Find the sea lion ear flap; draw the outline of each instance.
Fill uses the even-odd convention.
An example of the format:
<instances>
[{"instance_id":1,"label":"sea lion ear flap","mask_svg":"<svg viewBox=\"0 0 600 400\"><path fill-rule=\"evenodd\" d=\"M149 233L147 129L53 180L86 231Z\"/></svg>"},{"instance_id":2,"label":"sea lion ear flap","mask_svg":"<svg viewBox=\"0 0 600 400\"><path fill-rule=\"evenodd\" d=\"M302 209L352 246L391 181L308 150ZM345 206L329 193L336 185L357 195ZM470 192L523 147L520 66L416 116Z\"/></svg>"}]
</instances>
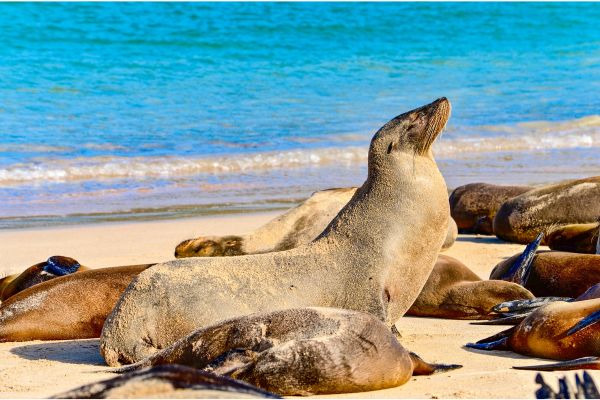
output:
<instances>
[{"instance_id":1,"label":"sea lion ear flap","mask_svg":"<svg viewBox=\"0 0 600 400\"><path fill-rule=\"evenodd\" d=\"M70 274L77 272L80 267L80 263L70 257L56 256L52 256L47 260L43 270L54 275L58 276L62 276Z\"/></svg>"},{"instance_id":2,"label":"sea lion ear flap","mask_svg":"<svg viewBox=\"0 0 600 400\"><path fill-rule=\"evenodd\" d=\"M398 150L399 146L397 141L394 140L389 143L387 150L387 154L389 154L393 151L394 151Z\"/></svg>"}]
</instances>

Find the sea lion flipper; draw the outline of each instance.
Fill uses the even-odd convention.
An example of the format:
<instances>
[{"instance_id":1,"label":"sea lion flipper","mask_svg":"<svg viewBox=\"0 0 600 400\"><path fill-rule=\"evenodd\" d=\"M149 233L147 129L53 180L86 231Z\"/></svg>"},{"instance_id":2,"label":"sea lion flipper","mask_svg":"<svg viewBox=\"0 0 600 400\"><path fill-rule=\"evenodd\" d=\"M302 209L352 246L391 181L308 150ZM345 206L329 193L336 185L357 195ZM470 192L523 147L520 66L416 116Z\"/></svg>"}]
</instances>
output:
<instances>
[{"instance_id":1,"label":"sea lion flipper","mask_svg":"<svg viewBox=\"0 0 600 400\"><path fill-rule=\"evenodd\" d=\"M411 351L410 353L410 357L413 364L413 375L430 375L438 372L442 372L462 368L462 365L454 364L441 364L429 363L425 361L419 356Z\"/></svg>"},{"instance_id":2,"label":"sea lion flipper","mask_svg":"<svg viewBox=\"0 0 600 400\"><path fill-rule=\"evenodd\" d=\"M516 300L504 302L497 305L492 308L493 311L499 313L529 313L534 309L547 304L551 302L560 301L565 301L567 302L575 300L569 297L537 297L533 299Z\"/></svg>"},{"instance_id":3,"label":"sea lion flipper","mask_svg":"<svg viewBox=\"0 0 600 400\"><path fill-rule=\"evenodd\" d=\"M493 319L491 320L471 322L472 325L514 325L518 324L531 314L529 313L522 313L524 314L511 315L506 317Z\"/></svg>"},{"instance_id":4,"label":"sea lion flipper","mask_svg":"<svg viewBox=\"0 0 600 400\"><path fill-rule=\"evenodd\" d=\"M593 379L590 374L585 370L582 375L583 375L582 382L576 373L576 384L578 392L583 394L585 398L600 398L600 392Z\"/></svg>"},{"instance_id":5,"label":"sea lion flipper","mask_svg":"<svg viewBox=\"0 0 600 400\"><path fill-rule=\"evenodd\" d=\"M583 357L577 359L564 361L556 363L546 364L542 365L524 366L516 366L512 367L513 369L524 370L551 371L561 371L581 369L592 369L596 370L600 369L600 357Z\"/></svg>"},{"instance_id":6,"label":"sea lion flipper","mask_svg":"<svg viewBox=\"0 0 600 400\"><path fill-rule=\"evenodd\" d=\"M578 322L578 323L567 331L565 336L570 336L582 330L595 323L600 321L600 310L599 310L592 313Z\"/></svg>"},{"instance_id":7,"label":"sea lion flipper","mask_svg":"<svg viewBox=\"0 0 600 400\"><path fill-rule=\"evenodd\" d=\"M491 351L492 350L510 350L507 343L508 341L508 337L502 338L495 341L490 342L478 343L466 343L465 347L481 350Z\"/></svg>"},{"instance_id":8,"label":"sea lion flipper","mask_svg":"<svg viewBox=\"0 0 600 400\"><path fill-rule=\"evenodd\" d=\"M544 233L540 232L536 238L530 243L526 247L522 254L516 259L514 263L501 279L517 283L523 286L526 284L531 271L531 267L536 254L536 252L540 244L544 237Z\"/></svg>"},{"instance_id":9,"label":"sea lion flipper","mask_svg":"<svg viewBox=\"0 0 600 400\"><path fill-rule=\"evenodd\" d=\"M43 270L54 275L58 276L62 276L77 272L81 265L76 260L69 257L59 256L53 256L48 258L45 265L44 264Z\"/></svg>"}]
</instances>

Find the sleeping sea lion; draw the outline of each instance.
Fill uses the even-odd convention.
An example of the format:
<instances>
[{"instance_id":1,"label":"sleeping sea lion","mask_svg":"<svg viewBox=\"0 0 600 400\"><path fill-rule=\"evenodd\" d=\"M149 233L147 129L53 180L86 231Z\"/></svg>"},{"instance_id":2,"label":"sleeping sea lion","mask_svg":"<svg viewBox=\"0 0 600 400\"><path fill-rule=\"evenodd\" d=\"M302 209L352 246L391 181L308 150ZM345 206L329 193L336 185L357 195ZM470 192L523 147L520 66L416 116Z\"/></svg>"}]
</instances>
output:
<instances>
[{"instance_id":1,"label":"sleeping sea lion","mask_svg":"<svg viewBox=\"0 0 600 400\"><path fill-rule=\"evenodd\" d=\"M297 206L280 215L254 231L244 235L202 236L192 239L187 239L176 246L175 253L175 258L233 256L264 253L287 250L309 243L317 237L327 226L337 214L349 201L358 188L352 187L350 188L335 188L315 192L306 200ZM454 220L449 219L447 235L441 249L446 249L452 246L458 236L458 229Z\"/></svg>"},{"instance_id":2,"label":"sleeping sea lion","mask_svg":"<svg viewBox=\"0 0 600 400\"><path fill-rule=\"evenodd\" d=\"M55 340L93 338L99 337L104 321L125 289L134 277L153 264L148 264L88 270L56 278L30 287L14 295L0 305L0 342L38 340Z\"/></svg>"},{"instance_id":3,"label":"sleeping sea lion","mask_svg":"<svg viewBox=\"0 0 600 400\"><path fill-rule=\"evenodd\" d=\"M88 268L81 266L79 262L69 257L59 256L52 256L45 261L31 266L21 273L8 276L0 280L0 302L3 302L17 293L29 287L48 280L80 271L88 270Z\"/></svg>"},{"instance_id":4,"label":"sleeping sea lion","mask_svg":"<svg viewBox=\"0 0 600 400\"><path fill-rule=\"evenodd\" d=\"M245 383L224 376L220 376L207 372L179 365L164 365L140 370L114 378L88 384L56 395L50 398L61 399L150 398L201 398L205 399L226 398L280 398L280 397Z\"/></svg>"},{"instance_id":5,"label":"sleeping sea lion","mask_svg":"<svg viewBox=\"0 0 600 400\"><path fill-rule=\"evenodd\" d=\"M114 366L138 361L169 345L199 327L207 326L224 319L256 312L265 312L277 309L316 306L342 308L371 313L391 327L410 308L429 276L447 232L449 213L446 186L434 160L430 147L447 122L450 112L450 103L444 97L430 104L398 116L382 127L372 139L369 151L368 178L320 236L309 244L285 251L234 257L200 257L180 259L156 265L141 273L130 285L105 323L101 338L101 352L108 364Z\"/></svg>"},{"instance_id":6,"label":"sleeping sea lion","mask_svg":"<svg viewBox=\"0 0 600 400\"><path fill-rule=\"evenodd\" d=\"M599 235L600 227L600 222L585 224L573 224L564 226L553 230L548 234L545 242L552 250L556 250L570 252L592 254L600 254L600 239Z\"/></svg>"},{"instance_id":7,"label":"sleeping sea lion","mask_svg":"<svg viewBox=\"0 0 600 400\"><path fill-rule=\"evenodd\" d=\"M531 190L504 202L498 211L494 219L493 228L494 233L500 238L507 241L525 244L533 240L539 232L548 232L565 225L597 222L600 215L600 176L568 181L563 183L544 186Z\"/></svg>"},{"instance_id":8,"label":"sleeping sea lion","mask_svg":"<svg viewBox=\"0 0 600 400\"><path fill-rule=\"evenodd\" d=\"M347 310L327 308L298 308L256 314L235 318L196 330L168 347L137 363L121 368L117 372L126 372L149 366L168 364L182 364L238 379L272 392L285 396L361 392L394 387L404 384L414 375L429 375L435 372L459 368L459 365L429 364L416 355L403 348L387 326L373 315Z\"/></svg>"},{"instance_id":9,"label":"sleeping sea lion","mask_svg":"<svg viewBox=\"0 0 600 400\"><path fill-rule=\"evenodd\" d=\"M493 223L495 215L502 204L507 200L533 189L533 186L506 186L483 183L473 183L457 187L451 194L449 198L451 216L455 220L460 233L472 233L489 235L493 235Z\"/></svg>"}]
</instances>

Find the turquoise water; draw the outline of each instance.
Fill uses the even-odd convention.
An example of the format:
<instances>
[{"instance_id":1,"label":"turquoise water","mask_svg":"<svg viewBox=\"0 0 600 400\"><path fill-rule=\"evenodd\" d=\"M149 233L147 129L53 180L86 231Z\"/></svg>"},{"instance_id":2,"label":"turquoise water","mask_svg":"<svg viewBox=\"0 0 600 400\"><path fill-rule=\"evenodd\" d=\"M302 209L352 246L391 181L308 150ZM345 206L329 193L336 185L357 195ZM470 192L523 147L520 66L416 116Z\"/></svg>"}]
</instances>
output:
<instances>
[{"instance_id":1,"label":"turquoise water","mask_svg":"<svg viewBox=\"0 0 600 400\"><path fill-rule=\"evenodd\" d=\"M453 101L453 115L445 135L435 144L436 157L449 186L480 180L509 183L536 183L600 173L600 29L600 3L214 3L2 3L0 11L0 228L120 218L156 218L224 211L285 207L319 188L360 184L366 175L366 146L375 130L393 116L444 95Z\"/></svg>"}]
</instances>

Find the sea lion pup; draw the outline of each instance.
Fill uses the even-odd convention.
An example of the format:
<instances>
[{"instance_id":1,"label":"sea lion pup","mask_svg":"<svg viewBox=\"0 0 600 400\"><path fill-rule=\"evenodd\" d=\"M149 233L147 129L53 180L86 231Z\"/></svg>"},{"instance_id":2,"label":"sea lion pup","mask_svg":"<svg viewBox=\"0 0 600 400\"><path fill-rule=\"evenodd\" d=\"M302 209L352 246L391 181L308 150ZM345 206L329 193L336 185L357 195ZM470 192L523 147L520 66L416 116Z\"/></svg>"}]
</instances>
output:
<instances>
[{"instance_id":1,"label":"sea lion pup","mask_svg":"<svg viewBox=\"0 0 600 400\"><path fill-rule=\"evenodd\" d=\"M561 360L571 360L567 365L573 369L574 359L592 356L600 356L600 323L600 298L575 302L557 302L551 303L534 311L518 325L493 336L479 341L475 344L469 343L466 347L483 350L511 350L518 353L537 357ZM586 359L584 367L589 368L590 364Z\"/></svg>"},{"instance_id":2,"label":"sea lion pup","mask_svg":"<svg viewBox=\"0 0 600 400\"><path fill-rule=\"evenodd\" d=\"M504 202L498 211L494 219L493 228L494 233L500 238L507 241L525 244L533 240L540 231L548 231L566 225L581 223L590 223L597 222L600 212L600 202L596 200L600 197L600 175L541 187L531 190Z\"/></svg>"},{"instance_id":3,"label":"sea lion pup","mask_svg":"<svg viewBox=\"0 0 600 400\"><path fill-rule=\"evenodd\" d=\"M93 338L99 337L104 321L127 286L135 276L153 264L148 264L88 270L56 278L30 287L16 294L0 305L0 342L39 340L55 340Z\"/></svg>"},{"instance_id":4,"label":"sea lion pup","mask_svg":"<svg viewBox=\"0 0 600 400\"><path fill-rule=\"evenodd\" d=\"M564 226L553 230L547 235L546 243L551 248L549 249L570 252L592 254L600 254L600 222L585 224L573 224Z\"/></svg>"},{"instance_id":5,"label":"sea lion pup","mask_svg":"<svg viewBox=\"0 0 600 400\"><path fill-rule=\"evenodd\" d=\"M460 233L473 233L489 235L493 235L493 221L496 214L501 205L507 200L532 190L533 186L510 186L496 185L484 183L473 183L461 186L453 190L449 198L451 216L455 220Z\"/></svg>"},{"instance_id":6,"label":"sea lion pup","mask_svg":"<svg viewBox=\"0 0 600 400\"><path fill-rule=\"evenodd\" d=\"M8 276L0 280L0 303L19 292L29 287L48 280L80 271L84 271L89 269L80 265L79 262L69 257L59 256L52 256L45 261L31 266L21 273Z\"/></svg>"},{"instance_id":7,"label":"sea lion pup","mask_svg":"<svg viewBox=\"0 0 600 400\"><path fill-rule=\"evenodd\" d=\"M180 365L164 365L144 369L113 378L89 384L53 396L50 398L59 399L149 398L201 398L205 399L222 398L280 398L280 397L243 382L219 375Z\"/></svg>"},{"instance_id":8,"label":"sea lion pup","mask_svg":"<svg viewBox=\"0 0 600 400\"><path fill-rule=\"evenodd\" d=\"M240 236L233 235L221 236L202 236L192 239L187 239L175 247L175 258L233 256L264 253L276 251L288 250L308 243L315 239L327 226L337 214L349 201L358 188L352 187L350 188L335 188L315 192L305 201L250 233ZM458 228L453 220L449 218L448 231L441 249L446 249L452 246L458 236Z\"/></svg>"},{"instance_id":9,"label":"sea lion pup","mask_svg":"<svg viewBox=\"0 0 600 400\"><path fill-rule=\"evenodd\" d=\"M574 298L579 296L591 287L600 281L600 255L583 254L553 251L540 251L536 253L537 246L542 240L541 235L528 246L523 253L514 255L495 266L490 275L490 279L500 279L519 283L529 290L537 297L567 297Z\"/></svg>"},{"instance_id":10,"label":"sea lion pup","mask_svg":"<svg viewBox=\"0 0 600 400\"><path fill-rule=\"evenodd\" d=\"M493 307L504 301L522 299L533 299L533 294L521 286L515 283L496 280L483 281L463 263L452 257L440 254L432 272L429 277L423 289L409 310L405 315L457 319L485 319L492 318Z\"/></svg>"},{"instance_id":11,"label":"sea lion pup","mask_svg":"<svg viewBox=\"0 0 600 400\"><path fill-rule=\"evenodd\" d=\"M167 346L199 327L207 326L221 320L255 312L264 312L276 309L317 306L343 308L371 313L391 327L405 313L416 298L429 276L447 232L449 213L446 186L434 160L430 147L447 122L451 104L443 97L428 105L398 116L382 127L373 138L370 145L367 180L319 237L309 244L286 251L234 257L201 257L180 259L156 265L140 274L127 289L106 321L101 338L101 352L109 365L136 362Z\"/></svg>"},{"instance_id":12,"label":"sea lion pup","mask_svg":"<svg viewBox=\"0 0 600 400\"><path fill-rule=\"evenodd\" d=\"M328 308L296 308L263 313L257 313L220 322L214 325L196 330L172 345L135 364L121 368L118 372L127 372L143 367L167 364L183 364L239 379L280 395L304 395L361 392L395 387L404 384L414 375L429 375L435 372L459 368L459 365L429 364L416 355L405 350L387 326L373 315L347 310Z\"/></svg>"}]
</instances>

